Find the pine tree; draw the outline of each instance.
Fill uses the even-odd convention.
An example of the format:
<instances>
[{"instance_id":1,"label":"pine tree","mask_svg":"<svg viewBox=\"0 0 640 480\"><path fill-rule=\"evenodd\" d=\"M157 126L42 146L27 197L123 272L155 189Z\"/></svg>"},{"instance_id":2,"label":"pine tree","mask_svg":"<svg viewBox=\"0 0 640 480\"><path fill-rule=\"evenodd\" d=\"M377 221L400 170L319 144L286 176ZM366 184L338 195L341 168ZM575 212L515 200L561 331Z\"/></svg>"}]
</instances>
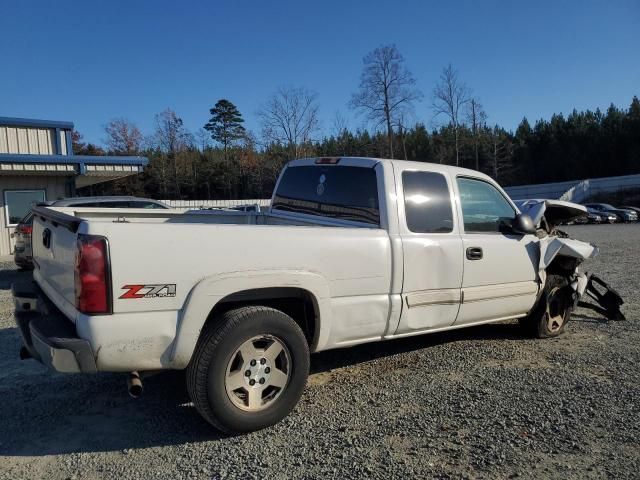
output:
<instances>
[{"instance_id":1,"label":"pine tree","mask_svg":"<svg viewBox=\"0 0 640 480\"><path fill-rule=\"evenodd\" d=\"M225 99L220 99L210 111L212 116L207 124L203 127L210 132L212 139L223 146L224 158L228 163L228 149L234 142L244 137L246 132L243 125L244 121L241 114L235 105L231 102Z\"/></svg>"}]
</instances>

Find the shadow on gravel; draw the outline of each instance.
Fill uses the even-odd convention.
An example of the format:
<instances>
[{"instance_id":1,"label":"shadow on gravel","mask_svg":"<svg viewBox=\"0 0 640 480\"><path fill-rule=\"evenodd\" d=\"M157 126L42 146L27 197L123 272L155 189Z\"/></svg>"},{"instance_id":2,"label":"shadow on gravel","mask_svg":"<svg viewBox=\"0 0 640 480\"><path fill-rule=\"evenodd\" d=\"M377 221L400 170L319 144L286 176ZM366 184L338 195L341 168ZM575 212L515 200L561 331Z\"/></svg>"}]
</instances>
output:
<instances>
[{"instance_id":1,"label":"shadow on gravel","mask_svg":"<svg viewBox=\"0 0 640 480\"><path fill-rule=\"evenodd\" d=\"M322 352L313 355L311 361L311 373L319 373L333 369L362 363L381 358L423 349L438 345L457 341L480 340L524 340L518 323L500 323L498 324L491 324L444 332L421 335L412 337L365 344L347 348Z\"/></svg>"},{"instance_id":2,"label":"shadow on gravel","mask_svg":"<svg viewBox=\"0 0 640 480\"><path fill-rule=\"evenodd\" d=\"M571 321L583 322L586 323L608 323L612 321L603 316L593 315L588 315L574 312L571 316Z\"/></svg>"},{"instance_id":3,"label":"shadow on gravel","mask_svg":"<svg viewBox=\"0 0 640 480\"><path fill-rule=\"evenodd\" d=\"M124 451L130 449L175 445L205 441L213 441L225 438L206 423L189 402L182 372L168 372L144 379L145 392L139 400L130 399L126 391L125 376L116 374L66 375L50 372L33 360L22 361L18 359L19 336L15 329L2 329L0 333L0 365L4 371L0 372L0 418L0 455L37 456L84 452ZM311 371L316 373L460 340L505 339L522 340L517 324L496 324L449 332L383 342L316 354L312 356Z\"/></svg>"},{"instance_id":4,"label":"shadow on gravel","mask_svg":"<svg viewBox=\"0 0 640 480\"><path fill-rule=\"evenodd\" d=\"M32 273L29 271L22 271L14 269L0 269L0 290L10 290L13 282L20 281L26 281L32 277Z\"/></svg>"},{"instance_id":5,"label":"shadow on gravel","mask_svg":"<svg viewBox=\"0 0 640 480\"><path fill-rule=\"evenodd\" d=\"M116 374L78 375L62 375L52 373L30 360L31 365L17 366L14 372L19 376L21 367L28 371L26 377L13 380L14 387L9 389L5 377L0 393L3 400L0 406L0 456L39 456L86 452L122 451L125 455L129 449L178 445L196 442L217 440L224 437L203 420L187 400L182 372L167 373L148 378L144 381L145 393L139 400L130 399L126 393L125 376Z\"/></svg>"}]
</instances>

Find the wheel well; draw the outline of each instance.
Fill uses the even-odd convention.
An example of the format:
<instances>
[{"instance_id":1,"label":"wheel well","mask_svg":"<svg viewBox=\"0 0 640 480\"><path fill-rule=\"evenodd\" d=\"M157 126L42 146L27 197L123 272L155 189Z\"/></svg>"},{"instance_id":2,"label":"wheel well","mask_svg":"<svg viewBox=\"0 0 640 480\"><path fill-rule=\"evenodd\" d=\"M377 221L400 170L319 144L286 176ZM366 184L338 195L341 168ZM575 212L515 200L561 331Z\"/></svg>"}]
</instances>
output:
<instances>
[{"instance_id":1,"label":"wheel well","mask_svg":"<svg viewBox=\"0 0 640 480\"><path fill-rule=\"evenodd\" d=\"M207 318L207 323L213 320L221 314L227 311L244 306L266 306L279 310L288 315L300 326L310 347L314 346L317 342L319 312L317 303L313 294L303 288L287 287L271 287L246 290L231 294L219 301L210 312Z\"/></svg>"},{"instance_id":2,"label":"wheel well","mask_svg":"<svg viewBox=\"0 0 640 480\"><path fill-rule=\"evenodd\" d=\"M554 274L563 276L567 278L571 278L575 272L576 269L581 262L579 259L572 257L559 255L553 259L551 263L546 270L548 274Z\"/></svg>"}]
</instances>

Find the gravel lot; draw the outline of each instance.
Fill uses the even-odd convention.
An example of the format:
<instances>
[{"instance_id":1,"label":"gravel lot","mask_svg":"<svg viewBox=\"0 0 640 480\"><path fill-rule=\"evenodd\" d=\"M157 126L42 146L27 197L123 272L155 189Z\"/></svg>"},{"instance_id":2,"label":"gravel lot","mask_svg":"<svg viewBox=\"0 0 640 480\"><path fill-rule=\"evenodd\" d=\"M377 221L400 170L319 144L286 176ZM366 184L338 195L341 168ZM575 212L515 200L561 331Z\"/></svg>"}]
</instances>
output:
<instances>
[{"instance_id":1,"label":"gravel lot","mask_svg":"<svg viewBox=\"0 0 640 480\"><path fill-rule=\"evenodd\" d=\"M208 427L187 400L181 375L170 373L146 379L144 396L136 401L127 397L124 375L103 374L84 376L52 374L36 362L18 360L19 336L13 324L10 282L27 277L7 262L0 264L0 473L1 479L132 478L391 478L402 477L445 478L637 478L640 467L640 335L639 266L640 225L571 226L570 234L601 246L601 255L584 266L614 284L626 300L627 322L607 322L588 310L577 310L566 335L554 340L522 339L515 323L511 322L318 354L312 357L312 372L306 392L294 413L276 427L245 436L223 437Z\"/></svg>"}]
</instances>

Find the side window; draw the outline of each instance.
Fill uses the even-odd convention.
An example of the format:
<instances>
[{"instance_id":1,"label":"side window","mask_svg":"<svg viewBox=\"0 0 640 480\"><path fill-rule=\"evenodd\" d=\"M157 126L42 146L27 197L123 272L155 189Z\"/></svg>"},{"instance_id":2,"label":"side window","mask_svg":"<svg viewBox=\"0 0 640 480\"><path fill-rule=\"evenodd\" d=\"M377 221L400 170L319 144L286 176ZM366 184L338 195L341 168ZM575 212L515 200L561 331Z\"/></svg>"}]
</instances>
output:
<instances>
[{"instance_id":1,"label":"side window","mask_svg":"<svg viewBox=\"0 0 640 480\"><path fill-rule=\"evenodd\" d=\"M405 211L407 226L411 232L420 233L447 233L453 231L453 219L450 195L446 180L442 174L431 172L404 171L402 175Z\"/></svg>"},{"instance_id":2,"label":"side window","mask_svg":"<svg viewBox=\"0 0 640 480\"><path fill-rule=\"evenodd\" d=\"M498 232L502 231L504 225L509 223L515 216L516 212L500 192L491 184L483 181L469 178L460 177L457 180L463 216L465 233Z\"/></svg>"}]
</instances>

